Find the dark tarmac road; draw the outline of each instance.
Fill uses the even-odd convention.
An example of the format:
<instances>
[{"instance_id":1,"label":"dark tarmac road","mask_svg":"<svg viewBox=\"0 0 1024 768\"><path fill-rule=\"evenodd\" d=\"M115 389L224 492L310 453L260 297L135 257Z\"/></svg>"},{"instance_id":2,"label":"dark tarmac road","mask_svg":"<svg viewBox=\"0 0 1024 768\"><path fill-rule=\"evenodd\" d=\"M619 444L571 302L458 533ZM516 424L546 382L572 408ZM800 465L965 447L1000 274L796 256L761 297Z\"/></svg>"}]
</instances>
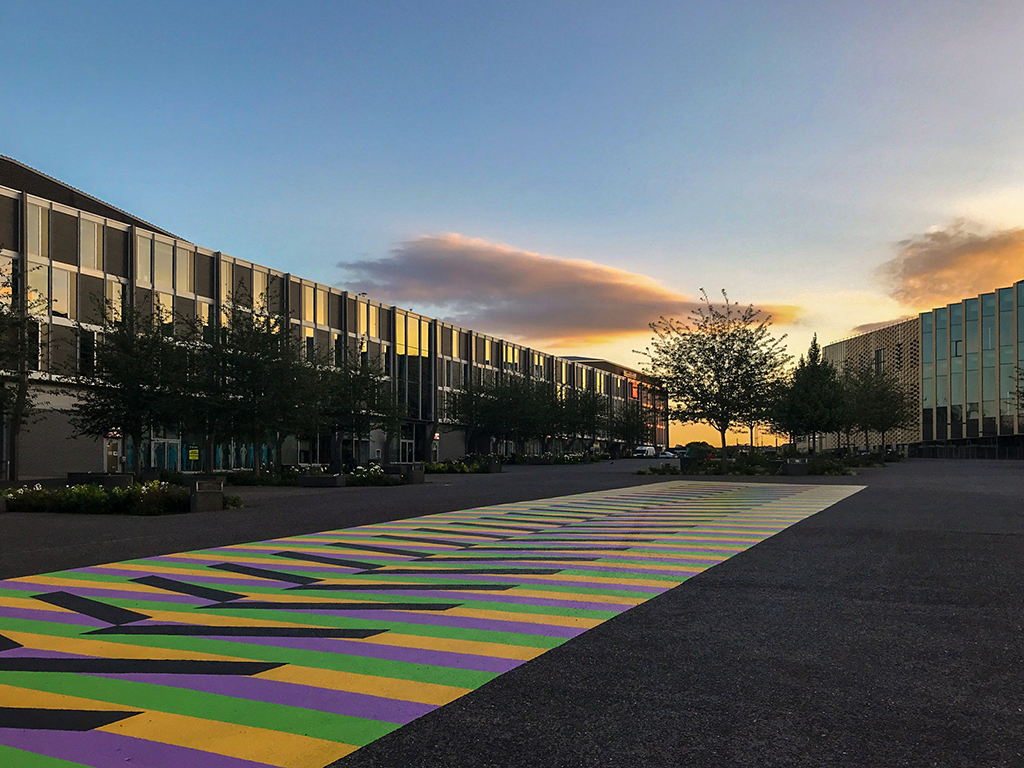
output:
<instances>
[{"instance_id":1,"label":"dark tarmac road","mask_svg":"<svg viewBox=\"0 0 1024 768\"><path fill-rule=\"evenodd\" d=\"M337 766L702 766L1024 766L1024 463L915 460L845 478L799 478L801 482L864 484L868 488L665 593L629 611L344 758ZM386 489L242 489L247 509L210 515L131 519L1 515L0 578L464 508L661 481L629 474L641 463L622 460L612 465L511 468L503 475L433 476L426 485Z\"/></svg>"}]
</instances>

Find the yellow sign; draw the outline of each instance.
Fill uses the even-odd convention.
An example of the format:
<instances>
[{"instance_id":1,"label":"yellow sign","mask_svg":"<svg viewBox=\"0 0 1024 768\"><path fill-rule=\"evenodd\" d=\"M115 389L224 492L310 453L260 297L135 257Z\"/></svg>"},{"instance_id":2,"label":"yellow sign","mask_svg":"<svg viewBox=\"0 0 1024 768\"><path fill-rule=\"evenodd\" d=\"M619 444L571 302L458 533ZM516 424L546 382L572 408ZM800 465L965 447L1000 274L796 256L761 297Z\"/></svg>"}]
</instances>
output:
<instances>
[{"instance_id":1,"label":"yellow sign","mask_svg":"<svg viewBox=\"0 0 1024 768\"><path fill-rule=\"evenodd\" d=\"M188 461L198 461L200 457L198 448L190 448L188 451Z\"/></svg>"}]
</instances>

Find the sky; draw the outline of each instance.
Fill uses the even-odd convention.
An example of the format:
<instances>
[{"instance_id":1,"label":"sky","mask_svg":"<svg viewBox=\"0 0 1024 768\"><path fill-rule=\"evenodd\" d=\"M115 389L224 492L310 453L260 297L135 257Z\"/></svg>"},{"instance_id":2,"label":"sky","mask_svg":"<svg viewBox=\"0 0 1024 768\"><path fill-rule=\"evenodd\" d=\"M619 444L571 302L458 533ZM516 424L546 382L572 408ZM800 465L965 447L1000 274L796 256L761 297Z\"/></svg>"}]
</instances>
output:
<instances>
[{"instance_id":1,"label":"sky","mask_svg":"<svg viewBox=\"0 0 1024 768\"><path fill-rule=\"evenodd\" d=\"M686 317L703 290L767 310L795 356L805 350L814 332L824 344L869 326L1024 278L1024 5L1019 2L600 2L125 2L6 2L0 4L5 76L0 91L0 151L196 243L548 350L639 365L657 316Z\"/></svg>"}]
</instances>

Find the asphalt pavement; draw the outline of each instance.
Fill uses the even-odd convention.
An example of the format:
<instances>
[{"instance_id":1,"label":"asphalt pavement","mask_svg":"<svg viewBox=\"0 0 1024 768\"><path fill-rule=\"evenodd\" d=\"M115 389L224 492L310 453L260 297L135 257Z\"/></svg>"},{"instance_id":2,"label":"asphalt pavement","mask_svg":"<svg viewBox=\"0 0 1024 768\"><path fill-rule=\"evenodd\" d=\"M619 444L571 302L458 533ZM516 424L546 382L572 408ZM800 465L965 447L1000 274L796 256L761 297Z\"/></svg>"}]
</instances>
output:
<instances>
[{"instance_id":1,"label":"asphalt pavement","mask_svg":"<svg viewBox=\"0 0 1024 768\"><path fill-rule=\"evenodd\" d=\"M777 766L1024 766L1024 535L1024 463L915 460L843 478L799 478L792 481L866 484L866 489L655 598L603 624L350 755L336 766ZM242 489L246 510L159 518L125 518L1 515L0 576L8 577L464 508L661 481L632 474L638 463L624 461L581 467L513 467L502 475L432 476L426 485L386 489Z\"/></svg>"}]
</instances>

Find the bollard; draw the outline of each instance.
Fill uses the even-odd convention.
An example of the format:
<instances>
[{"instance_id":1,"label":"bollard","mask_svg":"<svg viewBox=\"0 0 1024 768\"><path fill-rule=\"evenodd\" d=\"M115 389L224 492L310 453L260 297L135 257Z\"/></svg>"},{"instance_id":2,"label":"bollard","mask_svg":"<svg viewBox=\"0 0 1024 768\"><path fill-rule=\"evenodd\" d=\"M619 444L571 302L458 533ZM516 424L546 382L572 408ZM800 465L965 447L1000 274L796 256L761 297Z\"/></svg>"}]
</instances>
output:
<instances>
[{"instance_id":1,"label":"bollard","mask_svg":"<svg viewBox=\"0 0 1024 768\"><path fill-rule=\"evenodd\" d=\"M195 482L191 493L190 508L191 512L222 511L224 501L223 480L201 480Z\"/></svg>"}]
</instances>

